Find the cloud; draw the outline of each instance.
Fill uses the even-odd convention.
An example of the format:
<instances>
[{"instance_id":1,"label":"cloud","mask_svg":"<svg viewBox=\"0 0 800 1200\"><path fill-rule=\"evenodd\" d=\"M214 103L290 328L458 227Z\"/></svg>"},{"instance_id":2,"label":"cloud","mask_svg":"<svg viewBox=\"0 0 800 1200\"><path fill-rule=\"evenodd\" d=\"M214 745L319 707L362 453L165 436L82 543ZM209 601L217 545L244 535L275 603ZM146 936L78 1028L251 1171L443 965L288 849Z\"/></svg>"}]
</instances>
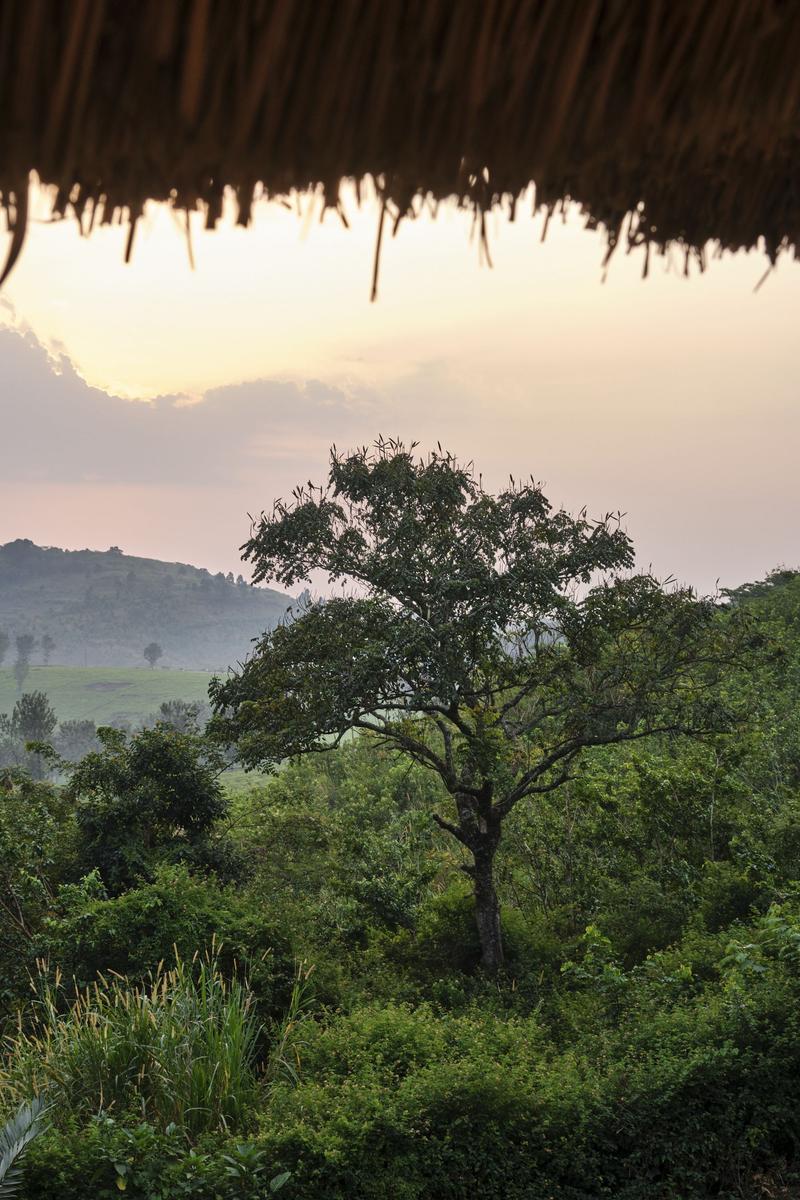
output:
<instances>
[{"instance_id":1,"label":"cloud","mask_svg":"<svg viewBox=\"0 0 800 1200\"><path fill-rule=\"evenodd\" d=\"M257 380L215 388L194 403L178 395L166 395L147 402L129 401L86 384L64 353L50 353L32 334L0 327L0 471L5 482L155 484L224 486L259 476L270 463L303 456L336 440L349 441L366 422L380 424L381 400L362 392L353 393L316 381Z\"/></svg>"},{"instance_id":2,"label":"cloud","mask_svg":"<svg viewBox=\"0 0 800 1200\"><path fill-rule=\"evenodd\" d=\"M303 480L324 481L330 444L345 450L383 435L419 440L423 452L437 443L476 463L490 488L503 487L509 471L519 478L533 472L554 504L591 512L623 509L643 563L710 589L719 576L727 585L758 577L779 561L798 561L796 447L800 436L800 407L786 339L735 338L741 362L698 342L677 348L659 332L660 352L647 370L621 353L614 368L574 352L557 372L546 364L512 364L508 371L478 370L470 358L413 356L401 338L393 361L403 364L378 387L270 378L217 387L190 404L185 396L165 395L147 403L127 400L87 385L63 351L49 351L29 333L3 328L0 318L0 542L24 535L46 544L106 546L117 542L128 551L237 569L236 548L247 535L249 513L257 513Z\"/></svg>"}]
</instances>

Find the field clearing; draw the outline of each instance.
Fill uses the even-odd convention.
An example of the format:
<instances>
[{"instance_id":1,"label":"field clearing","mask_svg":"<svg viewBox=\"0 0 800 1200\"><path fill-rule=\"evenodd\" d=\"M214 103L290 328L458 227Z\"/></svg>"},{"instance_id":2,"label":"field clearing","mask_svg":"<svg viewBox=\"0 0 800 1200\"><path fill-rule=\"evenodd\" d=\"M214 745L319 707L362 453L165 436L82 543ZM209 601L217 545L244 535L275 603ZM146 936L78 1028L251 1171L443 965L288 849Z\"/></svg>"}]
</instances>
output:
<instances>
[{"instance_id":1,"label":"field clearing","mask_svg":"<svg viewBox=\"0 0 800 1200\"><path fill-rule=\"evenodd\" d=\"M229 797L246 796L251 792L263 787L269 779L270 775L256 770L246 771L237 765L226 770L220 778L225 791Z\"/></svg>"},{"instance_id":2,"label":"field clearing","mask_svg":"<svg viewBox=\"0 0 800 1200\"><path fill-rule=\"evenodd\" d=\"M210 673L201 671L111 667L85 668L58 666L32 666L22 689L28 693L36 690L46 692L59 720L90 719L99 725L119 718L134 723L156 712L163 701L177 699L192 702L206 702ZM6 667L0 670L0 713L10 713L19 695L12 670Z\"/></svg>"}]
</instances>

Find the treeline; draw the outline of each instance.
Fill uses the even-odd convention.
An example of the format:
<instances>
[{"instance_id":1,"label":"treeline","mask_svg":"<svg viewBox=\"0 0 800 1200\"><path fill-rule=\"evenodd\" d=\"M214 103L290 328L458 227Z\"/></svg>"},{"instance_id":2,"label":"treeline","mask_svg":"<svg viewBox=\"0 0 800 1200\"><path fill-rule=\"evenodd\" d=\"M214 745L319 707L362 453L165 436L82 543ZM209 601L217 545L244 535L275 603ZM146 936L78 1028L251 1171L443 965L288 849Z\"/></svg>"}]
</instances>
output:
<instances>
[{"instance_id":1,"label":"treeline","mask_svg":"<svg viewBox=\"0 0 800 1200\"><path fill-rule=\"evenodd\" d=\"M44 634L40 642L30 633L17 634L14 640L16 655L13 666L13 672L19 691L23 687L29 673L34 653L38 650L40 654L40 660L43 665L48 665L57 645L53 637L49 634ZM12 642L11 636L5 631L0 628L0 668L2 668Z\"/></svg>"},{"instance_id":2,"label":"treeline","mask_svg":"<svg viewBox=\"0 0 800 1200\"><path fill-rule=\"evenodd\" d=\"M49 634L44 634L40 640L30 633L16 634L14 641L16 655L13 665L13 671L18 690L22 691L29 674L34 656L38 651L41 665L49 665L51 657L57 647L55 639ZM143 647L142 656L150 668L154 668L159 660L163 657L164 651L161 645L154 641L150 641ZM2 668L11 644L11 636L5 631L0 629L0 668Z\"/></svg>"},{"instance_id":3,"label":"treeline","mask_svg":"<svg viewBox=\"0 0 800 1200\"><path fill-rule=\"evenodd\" d=\"M0 713L0 767L20 767L36 779L62 775L64 764L75 764L90 753L99 749L96 723L89 719L60 721L45 692L35 691L20 696L10 713ZM157 711L134 726L130 722L118 720L110 723L110 727L130 735L136 729L150 728L159 723L183 733L198 730L210 712L209 705L176 699L163 702ZM52 754L44 752L46 746Z\"/></svg>"}]
</instances>

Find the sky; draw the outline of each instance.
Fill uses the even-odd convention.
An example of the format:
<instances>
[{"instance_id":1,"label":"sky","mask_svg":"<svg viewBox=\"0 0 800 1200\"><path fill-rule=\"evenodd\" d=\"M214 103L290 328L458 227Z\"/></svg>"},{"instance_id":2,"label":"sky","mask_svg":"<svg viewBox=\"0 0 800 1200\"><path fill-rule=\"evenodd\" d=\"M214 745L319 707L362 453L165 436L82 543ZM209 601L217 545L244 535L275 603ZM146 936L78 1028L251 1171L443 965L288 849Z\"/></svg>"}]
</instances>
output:
<instances>
[{"instance_id":1,"label":"sky","mask_svg":"<svg viewBox=\"0 0 800 1200\"><path fill-rule=\"evenodd\" d=\"M494 219L489 226L492 267L480 262L467 214L448 209L401 225L396 238L384 241L377 303L369 303L378 209L345 194L349 229L306 196L293 209L261 204L248 231L227 222L213 233L192 227L190 265L184 222L166 207L151 205L137 231L130 265L123 262L126 230L110 226L81 239L72 221L48 222L43 198L15 272L0 294L0 543L19 537L68 548L120 546L129 553L239 572L239 550L254 516L301 481L324 479L330 444L346 449L384 435L441 445L474 462L490 488L532 474L556 505L597 515L622 510L641 564L706 592L762 576L777 564L800 565L796 316L800 308L800 265L784 260L756 292L766 264L757 254L728 255L684 279L680 264L654 260L644 281L640 256L615 255L604 282L602 235L586 230L576 210L542 236L542 218Z\"/></svg>"}]
</instances>

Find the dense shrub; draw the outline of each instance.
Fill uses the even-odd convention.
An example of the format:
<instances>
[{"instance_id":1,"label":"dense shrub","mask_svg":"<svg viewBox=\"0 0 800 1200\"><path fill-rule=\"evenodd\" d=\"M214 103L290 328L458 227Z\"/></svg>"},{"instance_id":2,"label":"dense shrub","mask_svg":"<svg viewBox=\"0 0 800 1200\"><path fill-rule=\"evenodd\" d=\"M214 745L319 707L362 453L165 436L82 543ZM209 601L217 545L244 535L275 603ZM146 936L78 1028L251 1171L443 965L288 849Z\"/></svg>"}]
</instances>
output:
<instances>
[{"instance_id":1,"label":"dense shrub","mask_svg":"<svg viewBox=\"0 0 800 1200\"><path fill-rule=\"evenodd\" d=\"M734 862L715 862L706 864L699 890L698 913L708 930L719 931L738 921L746 921L754 908L762 898L765 890L763 882Z\"/></svg>"},{"instance_id":2,"label":"dense shrub","mask_svg":"<svg viewBox=\"0 0 800 1200\"><path fill-rule=\"evenodd\" d=\"M250 1143L223 1136L207 1137L196 1146L188 1147L181 1131L175 1127L163 1133L142 1122L126 1127L107 1117L101 1117L84 1126L51 1131L30 1148L20 1200L118 1200L121 1193L131 1200L250 1200L276 1193L285 1180L272 1169L264 1153Z\"/></svg>"},{"instance_id":3,"label":"dense shrub","mask_svg":"<svg viewBox=\"0 0 800 1200\"><path fill-rule=\"evenodd\" d=\"M31 1147L23 1200L104 1200L123 1191L139 1200L264 1200L273 1176L291 1170L286 1200L789 1200L800 1195L800 722L800 650L789 640L783 661L725 684L751 700L751 719L736 737L691 745L667 740L598 750L565 788L512 815L496 861L507 959L499 975L483 975L462 855L429 820L438 784L371 742L357 740L329 755L308 757L233 798L221 832L217 791L207 787L199 836L186 838L181 815L191 807L194 782L209 783L199 750L163 733L153 740L108 744L77 794L82 852L99 846L124 875L77 872L76 813L66 793L10 773L0 796L0 990L9 1007L20 1007L20 1031L7 1040L0 1072L0 1119L48 1082L54 1124ZM249 975L254 995L246 1010L261 1032L231 1106L236 1039L202 1016L202 951L215 947L219 996L233 996ZM28 1001L27 972L44 954L51 988L60 967L63 982L49 1010ZM167 988L160 1008L146 980L178 948L186 991ZM223 832L248 870L223 885L208 858ZM302 973L294 990L291 950L315 964L313 995ZM166 762L178 767L180 805L163 784ZM159 784L152 795L126 788L135 764L135 782ZM150 844L148 812L161 822ZM87 841L87 812L99 836Z\"/></svg>"},{"instance_id":4,"label":"dense shrub","mask_svg":"<svg viewBox=\"0 0 800 1200\"><path fill-rule=\"evenodd\" d=\"M28 973L35 966L36 936L51 903L53 892L59 881L69 876L74 851L75 827L73 809L58 789L47 783L33 780L22 771L0 769L0 1022L28 990Z\"/></svg>"},{"instance_id":5,"label":"dense shrub","mask_svg":"<svg viewBox=\"0 0 800 1200\"><path fill-rule=\"evenodd\" d=\"M278 1017L288 1003L295 968L287 942L265 914L240 893L218 884L213 878L193 877L184 866L158 868L153 882L109 898L96 875L89 876L78 885L64 885L56 896L55 915L47 921L38 947L54 969L58 967L67 982L74 980L79 988L89 985L102 973L115 972L140 983L163 962L173 962L176 954L185 960L213 949L218 968L229 976L246 972L261 1012Z\"/></svg>"},{"instance_id":6,"label":"dense shrub","mask_svg":"<svg viewBox=\"0 0 800 1200\"><path fill-rule=\"evenodd\" d=\"M477 971L480 955L472 897L460 877L443 890L429 895L418 911L414 929L395 930L373 929L363 956L364 978L360 983L362 995L417 1002L431 1000L443 1009L459 1009L479 999L493 1008L498 995L498 981L491 981ZM557 972L565 948L545 922L534 913L527 921L520 912L509 907L501 914L507 963L499 983L504 992L501 1008L516 1011L534 1002L541 992L542 975Z\"/></svg>"},{"instance_id":7,"label":"dense shrub","mask_svg":"<svg viewBox=\"0 0 800 1200\"><path fill-rule=\"evenodd\" d=\"M228 858L211 838L215 823L226 813L227 804L218 776L223 763L200 735L180 732L162 723L153 728L141 730L129 739L122 731L105 727L97 731L101 749L91 753L71 768L66 793L75 804L79 834L79 854L86 870L97 869L106 887L116 894L152 877L155 867L164 862L185 862L216 868Z\"/></svg>"},{"instance_id":8,"label":"dense shrub","mask_svg":"<svg viewBox=\"0 0 800 1200\"><path fill-rule=\"evenodd\" d=\"M614 1024L585 1028L578 1048L555 1050L538 1021L494 1018L482 1010L450 1018L427 1009L368 1009L344 1017L306 1038L300 1086L282 1090L262 1122L261 1144L271 1159L294 1171L292 1194L307 1200L373 1200L390 1194L408 1200L458 1200L476 1195L493 1200L556 1197L560 1200L738 1197L759 1194L755 1178L790 1178L800 1131L800 984L797 967L800 925L778 910L752 931L753 942L731 942L720 977L707 987L675 987L675 979L654 969L629 975Z\"/></svg>"}]
</instances>

